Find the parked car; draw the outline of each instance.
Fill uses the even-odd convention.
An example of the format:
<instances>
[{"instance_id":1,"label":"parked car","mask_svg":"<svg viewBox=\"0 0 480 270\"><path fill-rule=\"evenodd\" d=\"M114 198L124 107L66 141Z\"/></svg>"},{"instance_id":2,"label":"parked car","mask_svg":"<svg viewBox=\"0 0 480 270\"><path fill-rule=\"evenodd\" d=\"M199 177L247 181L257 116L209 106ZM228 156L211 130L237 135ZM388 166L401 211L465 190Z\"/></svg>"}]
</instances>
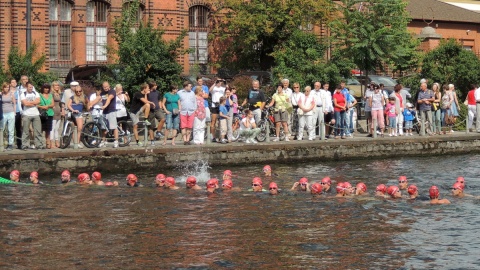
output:
<instances>
[{"instance_id":1,"label":"parked car","mask_svg":"<svg viewBox=\"0 0 480 270\"><path fill-rule=\"evenodd\" d=\"M360 82L357 79L353 78L348 78L350 79L346 79L346 86L349 90L350 94L357 98L361 98L363 96L362 93L362 89L363 87L363 93L365 90L365 86L362 87L362 86Z\"/></svg>"},{"instance_id":2,"label":"parked car","mask_svg":"<svg viewBox=\"0 0 480 270\"><path fill-rule=\"evenodd\" d=\"M363 75L353 77L358 80L364 87L373 82L377 84L384 84L384 89L388 91L389 94L393 92L394 90L395 85L399 83L394 79L390 77L386 76L376 75L368 75L368 77L367 77ZM402 88L405 90L410 91L410 88Z\"/></svg>"}]
</instances>

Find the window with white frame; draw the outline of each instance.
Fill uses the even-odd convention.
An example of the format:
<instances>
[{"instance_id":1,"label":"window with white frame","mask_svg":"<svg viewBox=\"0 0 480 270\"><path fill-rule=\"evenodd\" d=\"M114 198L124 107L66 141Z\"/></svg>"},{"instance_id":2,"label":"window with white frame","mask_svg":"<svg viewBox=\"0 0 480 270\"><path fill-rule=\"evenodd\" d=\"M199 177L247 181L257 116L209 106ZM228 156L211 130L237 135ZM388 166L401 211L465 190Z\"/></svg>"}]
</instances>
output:
<instances>
[{"instance_id":1,"label":"window with white frame","mask_svg":"<svg viewBox=\"0 0 480 270\"><path fill-rule=\"evenodd\" d=\"M86 10L87 25L86 30L86 54L87 62L103 62L107 61L107 13L109 7L107 3L99 1L91 1L87 3Z\"/></svg>"},{"instance_id":2,"label":"window with white frame","mask_svg":"<svg viewBox=\"0 0 480 270\"><path fill-rule=\"evenodd\" d=\"M189 60L190 64L207 64L208 58L208 39L207 35L208 25L208 18L209 10L206 6L197 5L189 8L189 48L192 50L189 55Z\"/></svg>"},{"instance_id":3,"label":"window with white frame","mask_svg":"<svg viewBox=\"0 0 480 270\"><path fill-rule=\"evenodd\" d=\"M50 0L49 5L49 57L50 61L71 61L71 18L72 4L65 0Z\"/></svg>"}]
</instances>

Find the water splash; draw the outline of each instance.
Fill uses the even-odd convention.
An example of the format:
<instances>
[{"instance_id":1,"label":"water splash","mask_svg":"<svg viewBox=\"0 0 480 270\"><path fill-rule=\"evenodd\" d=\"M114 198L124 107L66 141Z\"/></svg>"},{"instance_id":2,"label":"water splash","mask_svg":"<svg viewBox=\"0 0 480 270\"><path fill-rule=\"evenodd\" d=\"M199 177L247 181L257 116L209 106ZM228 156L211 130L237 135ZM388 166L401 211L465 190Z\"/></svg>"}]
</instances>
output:
<instances>
[{"instance_id":1,"label":"water splash","mask_svg":"<svg viewBox=\"0 0 480 270\"><path fill-rule=\"evenodd\" d=\"M210 178L210 173L207 171L212 168L209 166L208 161L202 160L197 160L197 161L179 164L176 166L178 170L182 172L181 176L176 177L176 182L179 183L185 183L188 176L195 176L197 179L197 183L206 183Z\"/></svg>"}]
</instances>

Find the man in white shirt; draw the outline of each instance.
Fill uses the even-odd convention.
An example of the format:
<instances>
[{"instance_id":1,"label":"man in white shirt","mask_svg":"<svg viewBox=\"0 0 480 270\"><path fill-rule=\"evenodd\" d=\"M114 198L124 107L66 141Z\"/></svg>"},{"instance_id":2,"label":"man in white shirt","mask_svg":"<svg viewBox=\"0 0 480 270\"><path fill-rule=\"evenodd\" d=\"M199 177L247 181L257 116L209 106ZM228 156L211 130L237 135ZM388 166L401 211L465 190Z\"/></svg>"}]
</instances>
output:
<instances>
[{"instance_id":1,"label":"man in white shirt","mask_svg":"<svg viewBox=\"0 0 480 270\"><path fill-rule=\"evenodd\" d=\"M64 90L63 95L61 101L61 103L65 104L65 105L62 109L62 113L61 111L62 116L65 116L65 111L66 105L67 103L74 94L76 89L79 85L79 83L75 81L72 81L70 84L70 88Z\"/></svg>"},{"instance_id":2,"label":"man in white shirt","mask_svg":"<svg viewBox=\"0 0 480 270\"><path fill-rule=\"evenodd\" d=\"M21 101L20 99L22 94L27 91L27 85L26 85L29 80L28 76L24 75L22 75L20 81L20 85L16 88L15 92L16 106L15 127L15 131L18 138L22 133L23 135L22 126L22 113L23 111ZM18 149L22 149L22 140L17 138L17 145ZM11 82L11 86L16 86L16 81L14 85L13 80ZM35 88L32 89L35 91Z\"/></svg>"},{"instance_id":3,"label":"man in white shirt","mask_svg":"<svg viewBox=\"0 0 480 270\"><path fill-rule=\"evenodd\" d=\"M298 129L299 124L298 121L297 108L298 110L298 101L305 96L304 95L300 90L300 86L299 83L294 83L293 88L294 91L291 96L290 100L293 107L293 112L290 123L291 125L291 129L290 134L296 138L299 132Z\"/></svg>"},{"instance_id":4,"label":"man in white shirt","mask_svg":"<svg viewBox=\"0 0 480 270\"><path fill-rule=\"evenodd\" d=\"M329 90L329 84L325 83L322 88L321 91L322 106L324 118L323 121L326 125L325 130L326 138L329 138L330 133L332 129L330 127L334 125L333 112L333 106L332 95L330 91Z\"/></svg>"},{"instance_id":5,"label":"man in white shirt","mask_svg":"<svg viewBox=\"0 0 480 270\"><path fill-rule=\"evenodd\" d=\"M368 88L366 89L364 97L365 106L364 109L367 125L367 127L369 126L371 121L372 121L372 116L370 102L369 102L372 96L374 91L375 83L372 82ZM368 137L372 137L373 135L374 134L370 134L366 136Z\"/></svg>"},{"instance_id":6,"label":"man in white shirt","mask_svg":"<svg viewBox=\"0 0 480 270\"><path fill-rule=\"evenodd\" d=\"M313 94L315 98L316 107L314 110L312 120L312 124L314 127L316 131L318 125L318 130L317 135L320 135L320 130L322 127L324 118L323 109L322 94L321 87L321 83L318 81L314 83L314 89L313 89L311 94Z\"/></svg>"},{"instance_id":7,"label":"man in white shirt","mask_svg":"<svg viewBox=\"0 0 480 270\"><path fill-rule=\"evenodd\" d=\"M33 90L34 88L31 82L26 82L27 89L24 93L20 95L21 103L23 105L22 120L22 124L24 128L22 134L22 145L21 149L24 150L28 149L29 141L29 125L32 124L34 133L35 145L37 149L44 149L41 126L40 114L37 106L40 102L40 96L37 92Z\"/></svg>"},{"instance_id":8,"label":"man in white shirt","mask_svg":"<svg viewBox=\"0 0 480 270\"><path fill-rule=\"evenodd\" d=\"M291 88L289 88L289 79L285 78L281 80L281 82L283 86L283 93L290 99L293 92ZM292 113L288 113L287 126L288 124L289 133L291 134Z\"/></svg>"},{"instance_id":9,"label":"man in white shirt","mask_svg":"<svg viewBox=\"0 0 480 270\"><path fill-rule=\"evenodd\" d=\"M218 78L217 78L216 82L211 87L209 90L210 94L211 92L212 100L211 108L210 110L211 116L210 131L212 135L212 141L216 140L215 126L216 126L219 113L219 105L220 107L219 101L222 96L224 96L225 90L225 80Z\"/></svg>"},{"instance_id":10,"label":"man in white shirt","mask_svg":"<svg viewBox=\"0 0 480 270\"><path fill-rule=\"evenodd\" d=\"M480 87L476 89L474 93L475 100L477 105L480 104ZM476 128L477 132L480 132L480 116L479 112L476 112L477 117L476 118Z\"/></svg>"}]
</instances>

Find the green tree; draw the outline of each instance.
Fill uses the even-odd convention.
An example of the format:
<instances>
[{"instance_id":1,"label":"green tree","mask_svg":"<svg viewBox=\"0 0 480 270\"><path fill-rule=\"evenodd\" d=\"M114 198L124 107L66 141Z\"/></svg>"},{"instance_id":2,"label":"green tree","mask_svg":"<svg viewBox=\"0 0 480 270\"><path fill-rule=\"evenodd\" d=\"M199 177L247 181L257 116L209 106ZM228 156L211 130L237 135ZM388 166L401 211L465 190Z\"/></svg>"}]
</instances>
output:
<instances>
[{"instance_id":1,"label":"green tree","mask_svg":"<svg viewBox=\"0 0 480 270\"><path fill-rule=\"evenodd\" d=\"M109 53L112 58L117 59L116 63L112 65L112 69L116 70L116 78L111 78L111 80L121 83L125 89L138 89L139 85L151 79L156 81L160 91L166 90L171 83L180 83L180 77L179 75L182 71L182 66L175 60L180 56L188 52L182 49L181 43L186 35L185 31L174 40L168 41L163 40L164 30L156 29L149 23L145 23L137 21L137 13L139 6L139 1L132 1L128 8L123 9L121 19L115 20L114 27L115 34L114 37L118 44L118 48L109 48Z\"/></svg>"},{"instance_id":2,"label":"green tree","mask_svg":"<svg viewBox=\"0 0 480 270\"><path fill-rule=\"evenodd\" d=\"M281 44L290 41L290 37L300 28L307 29L315 25L319 25L327 20L330 14L331 1L325 0L252 0L248 1L240 0L225 0L220 2L217 10L213 15L214 29L209 36L213 43L213 47L220 53L219 66L235 70L247 69L252 70L256 69L269 70L276 64L273 54L277 48L286 47Z\"/></svg>"},{"instance_id":3,"label":"green tree","mask_svg":"<svg viewBox=\"0 0 480 270\"><path fill-rule=\"evenodd\" d=\"M332 33L331 37L333 46L344 59L350 59L362 70L368 71L379 69L383 70L385 64L392 65L398 70L402 70L415 66L416 48L417 42L407 30L407 25L410 20L408 13L405 9L407 2L402 0L369 0L365 1L353 0L342 0L337 6L338 13L340 14L337 19L330 23Z\"/></svg>"},{"instance_id":4,"label":"green tree","mask_svg":"<svg viewBox=\"0 0 480 270\"><path fill-rule=\"evenodd\" d=\"M340 74L346 70L351 70L351 66L345 66L337 65L336 61L327 62L325 58L326 46L315 34L296 29L288 38L285 42L280 43L276 45L272 54L271 54L275 61L275 65L272 69L275 78L288 78L293 82L299 82L301 86L312 85L316 81L329 82L333 85L339 82L341 78Z\"/></svg>"},{"instance_id":5,"label":"green tree","mask_svg":"<svg viewBox=\"0 0 480 270\"><path fill-rule=\"evenodd\" d=\"M453 39L442 40L439 46L426 54L423 60L421 73L424 78L428 78L431 83L436 82L443 84L454 84L461 99L462 98L466 97L469 90L469 83L480 83L480 61L473 52L465 50L462 47L457 41Z\"/></svg>"}]
</instances>

